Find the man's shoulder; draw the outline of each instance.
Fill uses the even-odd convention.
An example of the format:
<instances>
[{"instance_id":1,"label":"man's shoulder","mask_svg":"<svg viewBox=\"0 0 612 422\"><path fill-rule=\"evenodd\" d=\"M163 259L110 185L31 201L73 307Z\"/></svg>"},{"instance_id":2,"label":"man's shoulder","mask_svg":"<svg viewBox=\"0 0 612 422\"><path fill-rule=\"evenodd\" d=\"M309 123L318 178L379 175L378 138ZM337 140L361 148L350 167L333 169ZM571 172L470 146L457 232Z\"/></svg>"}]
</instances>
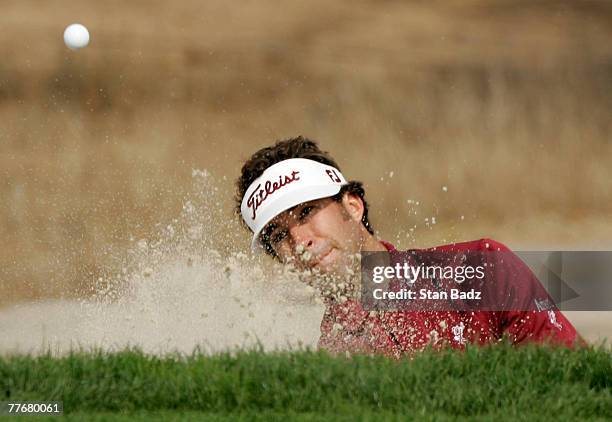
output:
<instances>
[{"instance_id":1,"label":"man's shoulder","mask_svg":"<svg viewBox=\"0 0 612 422\"><path fill-rule=\"evenodd\" d=\"M463 242L460 242L437 246L425 249L427 251L511 251L508 247L502 243L489 238L481 238L481 239Z\"/></svg>"},{"instance_id":2,"label":"man's shoulder","mask_svg":"<svg viewBox=\"0 0 612 422\"><path fill-rule=\"evenodd\" d=\"M489 238L481 238L481 239L469 241L452 243L423 249L408 249L414 251L427 251L425 252L442 251L444 252L449 251L498 251L507 252L512 251L507 246L500 242ZM396 252L397 250L392 244L383 240L382 243L389 252Z\"/></svg>"}]
</instances>

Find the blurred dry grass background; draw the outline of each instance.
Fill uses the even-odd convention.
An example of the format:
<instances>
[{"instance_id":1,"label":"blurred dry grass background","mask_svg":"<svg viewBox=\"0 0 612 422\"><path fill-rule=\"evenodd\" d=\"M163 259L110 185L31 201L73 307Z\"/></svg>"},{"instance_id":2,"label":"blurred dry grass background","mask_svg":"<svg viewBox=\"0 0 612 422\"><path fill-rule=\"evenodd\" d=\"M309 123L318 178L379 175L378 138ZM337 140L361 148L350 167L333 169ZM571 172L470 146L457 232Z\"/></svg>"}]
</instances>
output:
<instances>
[{"instance_id":1,"label":"blurred dry grass background","mask_svg":"<svg viewBox=\"0 0 612 422\"><path fill-rule=\"evenodd\" d=\"M517 1L499 0L415 1L205 1L60 1L6 0L0 18L0 239L0 306L24 299L81 292L100 275L113 270L113 256L121 256L133 240L149 236L178 215L191 187L191 169L209 169L219 180L223 201L209 205L220 221L232 219L233 181L248 154L278 139L301 134L316 139L336 156L346 176L364 181L372 208L372 220L380 235L401 245L431 246L435 243L489 236L515 247L526 245L596 247L612 240L612 4L608 1ZM87 25L92 37L90 46L78 52L67 51L62 41L63 28L73 21ZM241 239L236 224L228 224L229 239ZM246 249L246 236L236 247Z\"/></svg>"}]
</instances>

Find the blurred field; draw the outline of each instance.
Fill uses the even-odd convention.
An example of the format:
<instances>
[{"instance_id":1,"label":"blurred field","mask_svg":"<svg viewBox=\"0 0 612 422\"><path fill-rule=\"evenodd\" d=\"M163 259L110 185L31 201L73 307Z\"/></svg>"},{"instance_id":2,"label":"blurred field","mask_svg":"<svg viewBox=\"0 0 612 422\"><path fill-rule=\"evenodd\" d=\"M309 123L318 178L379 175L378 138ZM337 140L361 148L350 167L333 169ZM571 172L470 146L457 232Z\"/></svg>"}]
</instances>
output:
<instances>
[{"instance_id":1,"label":"blurred field","mask_svg":"<svg viewBox=\"0 0 612 422\"><path fill-rule=\"evenodd\" d=\"M218 178L222 201L211 203L209 210L227 233L221 248L246 249L247 242L232 218L233 181L248 154L277 139L301 134L314 138L335 155L347 177L365 181L374 225L381 236L404 246L429 246L435 243L489 236L516 247L600 249L612 245L612 118L612 3L605 1L518 1L496 0L385 2L272 1L202 2L187 0L172 4L157 0L122 2L13 0L2 2L0 50L0 220L0 306L26 299L85 293L96 278L116 270L116 261L134 240L147 237L176 217L191 189L191 169L208 169ZM61 39L65 25L77 21L89 26L92 45L78 53L67 50Z\"/></svg>"},{"instance_id":2,"label":"blurred field","mask_svg":"<svg viewBox=\"0 0 612 422\"><path fill-rule=\"evenodd\" d=\"M457 420L540 420L554 417L561 420L608 419L612 416L611 376L612 372L610 351L600 348L569 349L530 346L517 348L502 344L497 347L469 348L465 351L423 352L411 359L396 361L379 356L331 357L327 354L303 351L264 353L255 350L209 356L196 351L187 355L150 356L134 349L115 352L78 352L59 358L52 355L0 357L0 386L9 401L63 401L65 415L74 420L108 420L123 416L125 420L203 420L235 420L239 419L258 420L356 420Z\"/></svg>"}]
</instances>

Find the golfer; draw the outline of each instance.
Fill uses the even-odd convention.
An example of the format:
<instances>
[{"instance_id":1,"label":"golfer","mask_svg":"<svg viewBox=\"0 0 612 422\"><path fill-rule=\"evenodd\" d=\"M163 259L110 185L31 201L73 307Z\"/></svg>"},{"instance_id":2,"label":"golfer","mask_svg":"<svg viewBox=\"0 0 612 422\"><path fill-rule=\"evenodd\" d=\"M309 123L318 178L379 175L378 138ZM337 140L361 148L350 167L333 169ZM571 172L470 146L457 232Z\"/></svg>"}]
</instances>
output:
<instances>
[{"instance_id":1,"label":"golfer","mask_svg":"<svg viewBox=\"0 0 612 422\"><path fill-rule=\"evenodd\" d=\"M262 251L284 264L292 266L303 274L306 281L318 287L323 297L326 308L321 325L319 347L334 353L378 353L395 357L421 350L428 346L462 348L468 343L485 344L506 339L514 344L533 342L572 346L581 340L573 326L550 301L541 310L479 311L394 311L376 312L364 310L359 299L359 290L354 282L360 273L357 258L362 251L395 251L393 244L376 238L368 217L368 207L362 182L346 180L335 160L319 148L316 142L300 136L279 142L254 153L243 165L237 184L237 212L252 234L251 246L254 252ZM503 245L488 238L474 241L435 247L436 251L458 252L510 251ZM533 283L535 276L526 269L517 282Z\"/></svg>"}]
</instances>

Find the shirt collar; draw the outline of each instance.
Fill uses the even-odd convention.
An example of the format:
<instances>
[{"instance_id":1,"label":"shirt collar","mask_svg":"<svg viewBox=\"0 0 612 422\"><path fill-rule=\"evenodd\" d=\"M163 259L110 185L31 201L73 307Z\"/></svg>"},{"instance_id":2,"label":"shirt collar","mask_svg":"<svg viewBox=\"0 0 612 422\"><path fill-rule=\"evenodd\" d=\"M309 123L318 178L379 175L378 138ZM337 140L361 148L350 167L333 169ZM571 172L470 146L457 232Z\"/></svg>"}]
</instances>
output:
<instances>
[{"instance_id":1,"label":"shirt collar","mask_svg":"<svg viewBox=\"0 0 612 422\"><path fill-rule=\"evenodd\" d=\"M394 246L394 245L389 242L388 242L384 240L380 240L380 241L387 250L389 252L397 252L397 250Z\"/></svg>"}]
</instances>

